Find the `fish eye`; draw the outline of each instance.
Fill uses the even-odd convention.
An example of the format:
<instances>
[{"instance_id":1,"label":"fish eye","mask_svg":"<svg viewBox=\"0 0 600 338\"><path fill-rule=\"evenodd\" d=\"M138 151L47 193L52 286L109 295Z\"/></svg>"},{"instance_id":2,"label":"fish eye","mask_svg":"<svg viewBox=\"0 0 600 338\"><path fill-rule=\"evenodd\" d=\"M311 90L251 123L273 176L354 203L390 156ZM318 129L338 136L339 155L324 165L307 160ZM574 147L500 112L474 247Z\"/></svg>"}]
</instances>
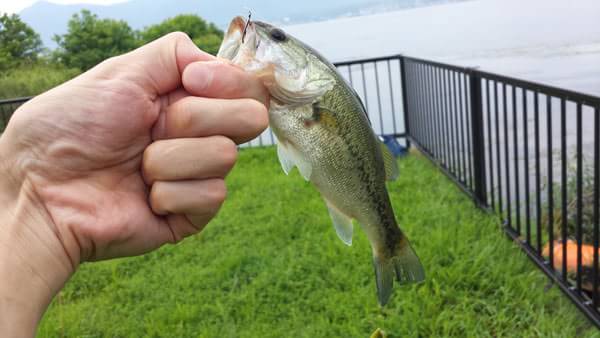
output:
<instances>
[{"instance_id":1,"label":"fish eye","mask_svg":"<svg viewBox=\"0 0 600 338\"><path fill-rule=\"evenodd\" d=\"M287 38L286 34L280 29L276 28L275 28L271 30L270 35L272 39L278 42L284 42Z\"/></svg>"}]
</instances>

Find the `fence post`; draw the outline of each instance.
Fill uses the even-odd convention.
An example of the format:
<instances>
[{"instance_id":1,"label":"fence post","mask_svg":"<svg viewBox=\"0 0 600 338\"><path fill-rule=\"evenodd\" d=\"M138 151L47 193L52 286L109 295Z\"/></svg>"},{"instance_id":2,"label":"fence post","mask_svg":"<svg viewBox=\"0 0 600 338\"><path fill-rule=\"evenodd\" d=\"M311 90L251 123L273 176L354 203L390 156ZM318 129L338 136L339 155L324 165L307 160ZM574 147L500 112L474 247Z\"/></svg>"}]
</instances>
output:
<instances>
[{"instance_id":1,"label":"fence post","mask_svg":"<svg viewBox=\"0 0 600 338\"><path fill-rule=\"evenodd\" d=\"M481 75L475 70L470 68L469 73L471 126L473 148L473 161L474 163L473 170L475 189L475 197L479 205L487 207L487 197L485 159L483 113L483 102L481 86Z\"/></svg>"},{"instance_id":2,"label":"fence post","mask_svg":"<svg viewBox=\"0 0 600 338\"><path fill-rule=\"evenodd\" d=\"M401 82L402 89L403 115L405 130L406 140L406 144L407 148L410 148L410 134L408 114L408 102L407 85L406 78L407 80L406 72L406 68L405 59L403 55L399 55L400 68Z\"/></svg>"}]
</instances>

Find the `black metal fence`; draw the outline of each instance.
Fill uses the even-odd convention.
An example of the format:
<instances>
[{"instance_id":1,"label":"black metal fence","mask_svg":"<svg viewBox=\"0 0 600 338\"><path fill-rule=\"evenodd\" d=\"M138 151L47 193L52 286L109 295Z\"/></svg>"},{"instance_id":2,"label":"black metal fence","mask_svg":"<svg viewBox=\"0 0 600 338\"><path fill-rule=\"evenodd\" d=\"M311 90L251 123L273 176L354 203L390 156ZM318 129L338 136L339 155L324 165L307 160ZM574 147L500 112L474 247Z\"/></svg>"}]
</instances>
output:
<instances>
[{"instance_id":1,"label":"black metal fence","mask_svg":"<svg viewBox=\"0 0 600 338\"><path fill-rule=\"evenodd\" d=\"M528 255L596 325L600 327L599 261L600 141L600 98L592 96L477 70L406 57L404 61L407 87L408 134L413 143L483 208L500 216L506 232Z\"/></svg>"},{"instance_id":2,"label":"black metal fence","mask_svg":"<svg viewBox=\"0 0 600 338\"><path fill-rule=\"evenodd\" d=\"M23 97L21 98L17 98L0 100L0 134L1 134L8 122L14 111L21 105L25 102L31 98L29 97Z\"/></svg>"},{"instance_id":3,"label":"black metal fence","mask_svg":"<svg viewBox=\"0 0 600 338\"><path fill-rule=\"evenodd\" d=\"M506 232L524 251L596 325L600 327L599 257L600 185L600 98L477 70L397 55L393 56L337 63L340 72L354 88L367 108L372 125L377 134L404 138L430 159L482 208L500 216ZM0 133L14 110L29 98L0 100ZM275 140L271 131L267 131L244 146L259 146L273 144Z\"/></svg>"}]
</instances>

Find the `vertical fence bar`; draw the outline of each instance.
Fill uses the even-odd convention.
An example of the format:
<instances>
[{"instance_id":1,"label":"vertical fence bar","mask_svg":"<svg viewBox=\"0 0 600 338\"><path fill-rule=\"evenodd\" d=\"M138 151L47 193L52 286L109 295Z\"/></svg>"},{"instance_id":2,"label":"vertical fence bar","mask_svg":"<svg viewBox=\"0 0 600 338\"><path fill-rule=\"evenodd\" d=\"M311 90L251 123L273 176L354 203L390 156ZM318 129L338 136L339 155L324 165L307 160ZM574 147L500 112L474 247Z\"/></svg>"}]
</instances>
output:
<instances>
[{"instance_id":1,"label":"vertical fence bar","mask_svg":"<svg viewBox=\"0 0 600 338\"><path fill-rule=\"evenodd\" d=\"M468 73L464 73L463 76L464 96L465 104L465 119L467 120L465 125L467 140L467 156L469 184L470 189L474 191L474 178L473 153L472 132L471 127L472 121L468 121L472 116L472 106L470 100L470 90L469 86L470 78Z\"/></svg>"},{"instance_id":2,"label":"vertical fence bar","mask_svg":"<svg viewBox=\"0 0 600 338\"><path fill-rule=\"evenodd\" d=\"M434 146L436 149L436 158L443 167L443 156L444 156L441 145L442 144L440 136L442 133L441 125L438 120L439 106L439 92L436 74L436 68L431 67L429 74L429 78L431 82L432 98L432 105L430 110L432 114L432 121L434 125L436 137L436 141Z\"/></svg>"},{"instance_id":3,"label":"vertical fence bar","mask_svg":"<svg viewBox=\"0 0 600 338\"><path fill-rule=\"evenodd\" d=\"M374 63L373 61L374 67L375 76L376 92L377 96L378 110L380 125L380 134L384 135L384 129L382 112L381 99L380 89L379 80L377 61L375 61Z\"/></svg>"},{"instance_id":4,"label":"vertical fence bar","mask_svg":"<svg viewBox=\"0 0 600 338\"><path fill-rule=\"evenodd\" d=\"M422 105L425 113L423 122L427 133L428 148L428 152L434 156L435 156L436 150L434 146L433 146L435 138L435 125L431 115L431 110L427 98L432 95L430 85L430 75L427 66L421 65L423 77L423 91L421 97Z\"/></svg>"},{"instance_id":5,"label":"vertical fence bar","mask_svg":"<svg viewBox=\"0 0 600 338\"><path fill-rule=\"evenodd\" d=\"M509 139L508 132L508 118L507 95L507 85L503 81L502 85L503 107L503 117L504 135L505 145L504 149L505 157L506 190L506 208L507 212L506 221L507 226L512 227L512 213L511 211L512 207L510 181Z\"/></svg>"},{"instance_id":6,"label":"vertical fence bar","mask_svg":"<svg viewBox=\"0 0 600 338\"><path fill-rule=\"evenodd\" d=\"M498 91L499 89L497 81L494 81L494 101L495 123L496 145L496 161L498 177L498 211L501 215L503 212L503 202L502 189L501 166L500 139L499 124L499 114Z\"/></svg>"},{"instance_id":7,"label":"vertical fence bar","mask_svg":"<svg viewBox=\"0 0 600 338\"><path fill-rule=\"evenodd\" d=\"M456 77L455 81L458 88L458 101L459 105L460 125L460 138L461 160L462 164L461 168L462 176L462 183L467 186L467 164L466 162L467 152L465 144L465 115L462 96L463 94L462 90L461 77L462 73L456 73Z\"/></svg>"},{"instance_id":8,"label":"vertical fence bar","mask_svg":"<svg viewBox=\"0 0 600 338\"><path fill-rule=\"evenodd\" d=\"M412 135L413 133L422 147L422 143L423 145L422 136L423 128L421 124L421 116L418 104L418 80L416 72L416 68L415 63L411 62L406 64L407 66L407 75L410 74L410 81L407 80L407 84L409 87L411 93L407 99L410 104L409 110L414 118L411 119L416 127L411 132Z\"/></svg>"},{"instance_id":9,"label":"vertical fence bar","mask_svg":"<svg viewBox=\"0 0 600 338\"><path fill-rule=\"evenodd\" d=\"M446 79L447 69L441 69L440 77L442 90L443 102L443 108L442 110L443 114L443 118L442 122L445 127L445 143L447 155L447 162L446 166L452 173L452 164L454 160L452 155L451 132L449 105L448 103L449 97Z\"/></svg>"},{"instance_id":10,"label":"vertical fence bar","mask_svg":"<svg viewBox=\"0 0 600 338\"><path fill-rule=\"evenodd\" d=\"M518 126L517 107L516 86L512 84L512 100L513 126L512 131L513 131L514 163L514 171L515 175L514 179L515 183L515 214L516 230L518 235L521 235L520 208L520 198L519 175L519 157L518 148L519 150L518 141Z\"/></svg>"},{"instance_id":11,"label":"vertical fence bar","mask_svg":"<svg viewBox=\"0 0 600 338\"><path fill-rule=\"evenodd\" d=\"M438 96L439 108L437 111L438 120L441 128L441 134L440 143L443 155L442 163L445 168L449 170L449 149L447 140L448 132L448 127L445 121L446 114L445 113L445 98L443 78L444 69L435 66L435 74L436 82L438 90Z\"/></svg>"},{"instance_id":12,"label":"vertical fence bar","mask_svg":"<svg viewBox=\"0 0 600 338\"><path fill-rule=\"evenodd\" d=\"M448 163L448 167L451 173L454 173L454 153L452 143L452 126L450 118L452 114L450 111L451 102L450 101L450 88L448 88L448 82L449 70L444 69L444 76L443 80L444 86L444 95L445 99L444 102L444 106L446 125L446 129L448 132L446 139L449 159Z\"/></svg>"},{"instance_id":13,"label":"vertical fence bar","mask_svg":"<svg viewBox=\"0 0 600 338\"><path fill-rule=\"evenodd\" d=\"M353 83L352 70L352 65L348 65L348 70L349 82L351 86L352 87L353 87Z\"/></svg>"},{"instance_id":14,"label":"vertical fence bar","mask_svg":"<svg viewBox=\"0 0 600 338\"><path fill-rule=\"evenodd\" d=\"M566 132L566 100L562 97L561 102L560 118L561 124L561 206L562 244L562 276L564 281L567 282L567 230L567 218L568 214L567 205L567 155Z\"/></svg>"},{"instance_id":15,"label":"vertical fence bar","mask_svg":"<svg viewBox=\"0 0 600 338\"><path fill-rule=\"evenodd\" d=\"M424 66L422 64L416 63L415 66L416 73L418 74L418 89L417 100L419 108L419 112L421 119L420 123L423 135L422 136L421 144L422 148L428 152L430 148L429 131L428 125L426 123L428 115L427 114L427 110L424 106L424 98L427 93L425 82L425 78L423 70Z\"/></svg>"},{"instance_id":16,"label":"vertical fence bar","mask_svg":"<svg viewBox=\"0 0 600 338\"><path fill-rule=\"evenodd\" d=\"M462 106L459 110L458 84L457 86L458 80L458 72L452 72L452 91L454 98L454 126L456 129L456 146L458 158L458 169L457 178L459 182L464 183L463 175L464 169L461 162L462 158L462 154L461 141L464 136L460 127L462 124L462 118L461 116Z\"/></svg>"},{"instance_id":17,"label":"vertical fence bar","mask_svg":"<svg viewBox=\"0 0 600 338\"><path fill-rule=\"evenodd\" d=\"M430 90L430 99L432 100L427 100L429 104L428 109L430 118L433 128L432 128L435 135L433 139L432 147L435 151L431 151L439 162L443 156L441 145L441 126L438 119L438 98L439 92L437 88L437 79L435 75L435 70L433 67L427 66L429 88Z\"/></svg>"},{"instance_id":18,"label":"vertical fence bar","mask_svg":"<svg viewBox=\"0 0 600 338\"><path fill-rule=\"evenodd\" d=\"M537 254L540 255L542 254L541 246L542 248L542 240L541 219L542 215L541 196L541 184L540 161L540 141L539 118L539 92L536 90L534 93L534 126L535 148L535 168L536 174L535 178L536 194L536 240ZM551 149L547 152L550 153Z\"/></svg>"},{"instance_id":19,"label":"vertical fence bar","mask_svg":"<svg viewBox=\"0 0 600 338\"><path fill-rule=\"evenodd\" d=\"M448 87L451 92L451 120L452 140L452 145L454 153L455 162L454 163L454 175L459 177L460 173L459 169L460 155L458 144L457 116L458 112L457 107L456 93L454 85L454 77L455 71L450 71L449 76L449 83Z\"/></svg>"},{"instance_id":20,"label":"vertical fence bar","mask_svg":"<svg viewBox=\"0 0 600 338\"><path fill-rule=\"evenodd\" d=\"M360 66L361 71L361 75L363 91L364 100L365 108L367 115L370 121L369 107L368 104L368 97L366 83L364 68L364 63L361 63Z\"/></svg>"},{"instance_id":21,"label":"vertical fence bar","mask_svg":"<svg viewBox=\"0 0 600 338\"><path fill-rule=\"evenodd\" d=\"M394 99L393 84L391 74L391 69L390 60L388 58L387 62L388 78L389 93L390 95L391 107L392 115L393 131L393 135L397 134L396 119L396 117ZM408 135L407 132L406 135ZM406 124L406 119L405 122Z\"/></svg>"},{"instance_id":22,"label":"vertical fence bar","mask_svg":"<svg viewBox=\"0 0 600 338\"><path fill-rule=\"evenodd\" d=\"M554 259L554 197L553 192L554 188L553 173L553 163L552 120L552 113L551 96L546 94L547 131L547 140L548 156L547 160L548 182L548 230L549 255L550 267L555 270Z\"/></svg>"},{"instance_id":23,"label":"vertical fence bar","mask_svg":"<svg viewBox=\"0 0 600 338\"><path fill-rule=\"evenodd\" d=\"M576 185L576 229L577 251L577 262L576 285L577 290L581 293L582 279L582 205L582 182L583 178L582 139L582 107L581 103L577 103L576 120L576 150L577 162Z\"/></svg>"},{"instance_id":24,"label":"vertical fence bar","mask_svg":"<svg viewBox=\"0 0 600 338\"><path fill-rule=\"evenodd\" d=\"M399 58L400 76L401 78L402 102L404 121L405 134L407 135L406 142L406 147L410 149L410 139L408 136L412 136L410 127L408 98L407 82L406 65L405 59L402 55ZM394 123L394 132L397 133L396 127Z\"/></svg>"},{"instance_id":25,"label":"vertical fence bar","mask_svg":"<svg viewBox=\"0 0 600 338\"><path fill-rule=\"evenodd\" d=\"M481 77L477 71L471 71L469 75L470 85L471 128L473 144L472 143L474 168L475 194L478 203L482 206L487 206L487 194L485 172L485 151L483 129L483 115L481 83Z\"/></svg>"},{"instance_id":26,"label":"vertical fence bar","mask_svg":"<svg viewBox=\"0 0 600 338\"><path fill-rule=\"evenodd\" d=\"M427 123L429 119L429 114L428 110L425 105L425 98L428 93L427 82L427 78L425 72L425 66L421 64L418 64L419 75L420 79L420 88L421 88L419 96L418 95L422 119L422 125L424 133L423 139L425 147L428 153L431 153L431 149L430 136L431 122Z\"/></svg>"},{"instance_id":27,"label":"vertical fence bar","mask_svg":"<svg viewBox=\"0 0 600 338\"><path fill-rule=\"evenodd\" d=\"M463 139L464 160L465 168L465 185L472 188L472 180L470 154L470 146L469 148L470 141L468 125L469 124L468 117L468 108L466 100L466 87L465 83L466 81L465 77L466 77L465 73L461 73L459 77L459 95L461 102L461 111L463 111L462 117Z\"/></svg>"},{"instance_id":28,"label":"vertical fence bar","mask_svg":"<svg viewBox=\"0 0 600 338\"><path fill-rule=\"evenodd\" d=\"M600 129L600 106L595 108L594 115L594 176L593 219L593 246L594 250L593 259L593 306L597 309L600 303L598 291L599 285L599 253L598 253L600 242L599 220L600 214L600 135L599 137Z\"/></svg>"},{"instance_id":29,"label":"vertical fence bar","mask_svg":"<svg viewBox=\"0 0 600 338\"><path fill-rule=\"evenodd\" d=\"M426 129L422 121L425 119L420 100L421 95L424 95L421 86L420 68L418 64L412 62L412 69L413 75L415 79L414 90L415 95L414 98L415 111L417 115L417 119L419 126L420 134L419 138L419 142L422 148L425 149L427 144L425 135L426 135L425 131Z\"/></svg>"},{"instance_id":30,"label":"vertical fence bar","mask_svg":"<svg viewBox=\"0 0 600 338\"><path fill-rule=\"evenodd\" d=\"M531 245L530 211L530 195L529 172L529 150L528 127L528 117L527 94L527 90L524 88L522 88L522 104L523 126L523 139L524 161L524 167L523 171L524 175L525 195L525 224L526 240L527 244Z\"/></svg>"},{"instance_id":31,"label":"vertical fence bar","mask_svg":"<svg viewBox=\"0 0 600 338\"><path fill-rule=\"evenodd\" d=\"M403 62L402 67L401 73L402 83L402 106L404 111L405 127L406 134L411 137L407 137L407 147L410 146L412 138L417 138L416 132L420 128L414 128L406 127L411 125L416 127L417 120L415 114L415 110L413 102L414 95L413 92L414 81L412 75L412 71L408 62Z\"/></svg>"},{"instance_id":32,"label":"vertical fence bar","mask_svg":"<svg viewBox=\"0 0 600 338\"><path fill-rule=\"evenodd\" d=\"M491 125L491 112L490 93L489 86L490 84L489 79L485 79L486 97L487 130L488 136L488 142L489 176L490 187L491 207L495 209L496 206L494 192L494 178L493 155L492 128Z\"/></svg>"}]
</instances>

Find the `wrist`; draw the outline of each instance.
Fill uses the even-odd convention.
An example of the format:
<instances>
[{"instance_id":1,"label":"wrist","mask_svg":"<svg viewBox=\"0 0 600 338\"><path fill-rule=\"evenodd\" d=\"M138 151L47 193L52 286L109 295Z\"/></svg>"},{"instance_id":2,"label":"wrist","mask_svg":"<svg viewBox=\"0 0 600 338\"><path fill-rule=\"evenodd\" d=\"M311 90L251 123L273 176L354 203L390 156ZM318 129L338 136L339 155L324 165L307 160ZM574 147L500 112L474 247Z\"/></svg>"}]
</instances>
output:
<instances>
[{"instance_id":1,"label":"wrist","mask_svg":"<svg viewBox=\"0 0 600 338\"><path fill-rule=\"evenodd\" d=\"M0 225L0 337L33 336L39 321L54 296L62 287L73 271L72 265L65 263L64 254L60 252L60 242L44 216L43 205L35 202L31 189L27 187L27 181L10 175L7 169L8 157L3 157L4 168L0 164Z\"/></svg>"}]
</instances>

